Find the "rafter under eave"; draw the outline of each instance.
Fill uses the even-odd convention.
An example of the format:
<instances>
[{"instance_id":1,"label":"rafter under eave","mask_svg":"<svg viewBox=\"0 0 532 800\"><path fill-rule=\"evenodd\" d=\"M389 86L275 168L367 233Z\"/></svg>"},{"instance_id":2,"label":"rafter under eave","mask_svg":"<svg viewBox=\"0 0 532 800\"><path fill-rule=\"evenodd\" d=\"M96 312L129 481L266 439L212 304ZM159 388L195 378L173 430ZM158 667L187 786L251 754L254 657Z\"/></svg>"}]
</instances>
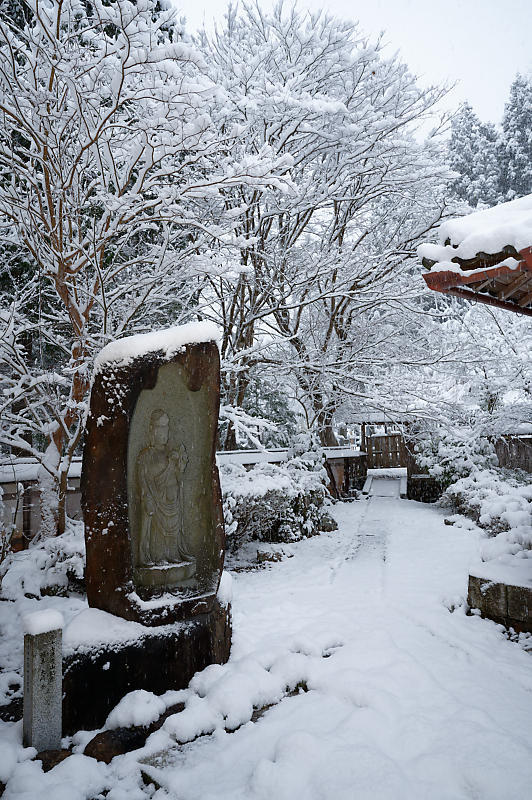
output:
<instances>
[{"instance_id":1,"label":"rafter under eave","mask_svg":"<svg viewBox=\"0 0 532 800\"><path fill-rule=\"evenodd\" d=\"M428 287L432 290L453 295L472 302L478 302L524 315L532 316L532 293L529 292L522 297L512 302L509 298L515 291L525 286L532 277L532 248L528 247L520 251L522 260L515 269L505 265L495 265L482 270L475 270L473 274L462 274L456 271L446 270L424 273L423 277ZM502 283L497 288L497 279L507 275L517 275L510 284ZM497 292L497 297L482 291L491 284L492 290Z\"/></svg>"},{"instance_id":2,"label":"rafter under eave","mask_svg":"<svg viewBox=\"0 0 532 800\"><path fill-rule=\"evenodd\" d=\"M457 287L449 287L448 289L436 290L446 294L451 294L474 303L476 302L485 304L523 315L532 316L532 308L522 307L508 301L498 299L486 294L478 293L465 289Z\"/></svg>"}]
</instances>

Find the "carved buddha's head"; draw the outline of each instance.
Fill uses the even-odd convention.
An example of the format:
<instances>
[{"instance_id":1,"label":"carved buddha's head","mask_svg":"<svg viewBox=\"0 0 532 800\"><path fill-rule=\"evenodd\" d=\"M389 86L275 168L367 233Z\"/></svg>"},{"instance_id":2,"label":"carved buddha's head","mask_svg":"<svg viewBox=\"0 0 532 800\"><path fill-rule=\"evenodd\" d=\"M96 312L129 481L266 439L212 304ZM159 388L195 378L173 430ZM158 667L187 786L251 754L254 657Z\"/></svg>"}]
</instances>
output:
<instances>
[{"instance_id":1,"label":"carved buddha's head","mask_svg":"<svg viewBox=\"0 0 532 800\"><path fill-rule=\"evenodd\" d=\"M150 440L153 445L158 446L164 446L168 443L169 435L169 419L167 414L161 409L156 409L151 413L150 424Z\"/></svg>"}]
</instances>

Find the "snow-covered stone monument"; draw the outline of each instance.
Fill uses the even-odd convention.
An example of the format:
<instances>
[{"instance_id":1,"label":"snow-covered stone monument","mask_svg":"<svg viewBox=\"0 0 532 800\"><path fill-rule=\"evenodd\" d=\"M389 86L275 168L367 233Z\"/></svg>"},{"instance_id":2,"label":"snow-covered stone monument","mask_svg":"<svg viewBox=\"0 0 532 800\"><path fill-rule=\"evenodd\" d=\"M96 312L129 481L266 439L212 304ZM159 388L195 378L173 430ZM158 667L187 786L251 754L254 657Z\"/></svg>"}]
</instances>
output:
<instances>
[{"instance_id":1,"label":"snow-covered stone monument","mask_svg":"<svg viewBox=\"0 0 532 800\"><path fill-rule=\"evenodd\" d=\"M126 691L142 688L157 692L186 686L195 671L228 658L231 638L230 609L218 591L223 568L224 531L220 484L214 456L219 406L219 358L216 328L208 323L194 323L165 331L122 339L105 347L96 360L86 432L81 485L87 555L86 582L89 607L111 615L109 627L121 626L116 642L108 641L81 657L78 649L65 668L66 694L77 695L75 681L87 682L94 671L94 691L100 698L101 712L94 713L94 694L84 686L86 700L80 697L65 710L65 729L97 723Z\"/></svg>"},{"instance_id":2,"label":"snow-covered stone monument","mask_svg":"<svg viewBox=\"0 0 532 800\"><path fill-rule=\"evenodd\" d=\"M89 605L150 626L175 621L192 612L207 611L213 606L223 564L224 536L221 496L215 457L215 447L219 402L219 358L214 325L197 323L166 331L127 338L108 345L97 358L91 396L82 473L82 500L86 531L87 557L86 583Z\"/></svg>"}]
</instances>

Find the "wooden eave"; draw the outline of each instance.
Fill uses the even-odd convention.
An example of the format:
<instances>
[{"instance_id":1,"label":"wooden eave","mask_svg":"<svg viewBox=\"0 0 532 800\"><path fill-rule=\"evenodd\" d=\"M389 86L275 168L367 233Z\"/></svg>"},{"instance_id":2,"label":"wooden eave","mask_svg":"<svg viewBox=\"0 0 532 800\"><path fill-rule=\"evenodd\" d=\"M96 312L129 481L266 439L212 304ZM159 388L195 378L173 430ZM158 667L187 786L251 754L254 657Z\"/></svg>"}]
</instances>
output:
<instances>
[{"instance_id":1,"label":"wooden eave","mask_svg":"<svg viewBox=\"0 0 532 800\"><path fill-rule=\"evenodd\" d=\"M532 246L518 252L510 248L506 248L501 253L488 255L481 253L466 262L458 258L452 259L461 269L476 270L469 275L451 271L424 272L423 277L428 287L432 290L460 297L473 302L479 302L521 314L532 316ZM510 255L517 259L521 259L515 268L497 263L506 259ZM424 259L424 265L430 267L437 262L428 262Z\"/></svg>"}]
</instances>

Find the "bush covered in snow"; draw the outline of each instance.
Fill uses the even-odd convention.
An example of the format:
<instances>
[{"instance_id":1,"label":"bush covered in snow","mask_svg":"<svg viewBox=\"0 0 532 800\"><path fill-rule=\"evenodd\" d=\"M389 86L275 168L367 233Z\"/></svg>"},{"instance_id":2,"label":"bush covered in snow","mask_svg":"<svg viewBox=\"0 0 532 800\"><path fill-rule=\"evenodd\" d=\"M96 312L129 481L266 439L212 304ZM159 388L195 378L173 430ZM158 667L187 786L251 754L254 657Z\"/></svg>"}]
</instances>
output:
<instances>
[{"instance_id":1,"label":"bush covered in snow","mask_svg":"<svg viewBox=\"0 0 532 800\"><path fill-rule=\"evenodd\" d=\"M482 529L486 532L488 538L481 545L481 557L484 562L516 555L520 559L532 556L532 486L526 473L490 469L492 470L478 470L469 476L460 479L448 487L442 499L459 513L471 518Z\"/></svg>"},{"instance_id":2,"label":"bush covered in snow","mask_svg":"<svg viewBox=\"0 0 532 800\"><path fill-rule=\"evenodd\" d=\"M495 450L490 440L467 426L452 432L441 432L418 443L418 461L437 481L443 491L441 504L468 518L486 534L481 547L481 560L486 561L501 560L506 562L515 556L520 560L532 556L532 487L529 474L516 470L512 471L498 468ZM458 517L451 522L463 524Z\"/></svg>"},{"instance_id":3,"label":"bush covered in snow","mask_svg":"<svg viewBox=\"0 0 532 800\"><path fill-rule=\"evenodd\" d=\"M52 594L66 594L72 591L84 591L85 544L83 523L69 520L66 532L59 536L43 538L30 546L28 550L9 554L0 567L0 586L2 598L14 600L23 595L37 597Z\"/></svg>"},{"instance_id":4,"label":"bush covered in snow","mask_svg":"<svg viewBox=\"0 0 532 800\"><path fill-rule=\"evenodd\" d=\"M238 465L224 465L220 470L228 548L234 552L243 542L251 540L267 542L292 542L319 533L327 490L324 483L327 477L320 454L309 451L301 454L291 451L292 458L281 464L258 464L248 470Z\"/></svg>"},{"instance_id":5,"label":"bush covered in snow","mask_svg":"<svg viewBox=\"0 0 532 800\"><path fill-rule=\"evenodd\" d=\"M487 437L479 435L476 431L468 427L452 430L454 431L437 430L431 435L427 435L416 443L416 460L421 467L427 469L428 473L435 479L443 491L456 481L472 474L479 470L489 469L497 465L497 458L494 447Z\"/></svg>"},{"instance_id":6,"label":"bush covered in snow","mask_svg":"<svg viewBox=\"0 0 532 800\"><path fill-rule=\"evenodd\" d=\"M327 493L325 483L327 476L321 450L305 436L300 436L289 452L291 459L281 464L259 464L249 471L238 465L226 465L220 468L228 549L235 551L243 541L280 542L292 542L317 533L325 526L327 519L323 506ZM37 598L48 595L66 595L72 592L84 592L85 541L83 523L69 520L66 532L60 536L42 538L31 544L28 550L9 554L0 565L0 597L13 600L25 595Z\"/></svg>"}]
</instances>

